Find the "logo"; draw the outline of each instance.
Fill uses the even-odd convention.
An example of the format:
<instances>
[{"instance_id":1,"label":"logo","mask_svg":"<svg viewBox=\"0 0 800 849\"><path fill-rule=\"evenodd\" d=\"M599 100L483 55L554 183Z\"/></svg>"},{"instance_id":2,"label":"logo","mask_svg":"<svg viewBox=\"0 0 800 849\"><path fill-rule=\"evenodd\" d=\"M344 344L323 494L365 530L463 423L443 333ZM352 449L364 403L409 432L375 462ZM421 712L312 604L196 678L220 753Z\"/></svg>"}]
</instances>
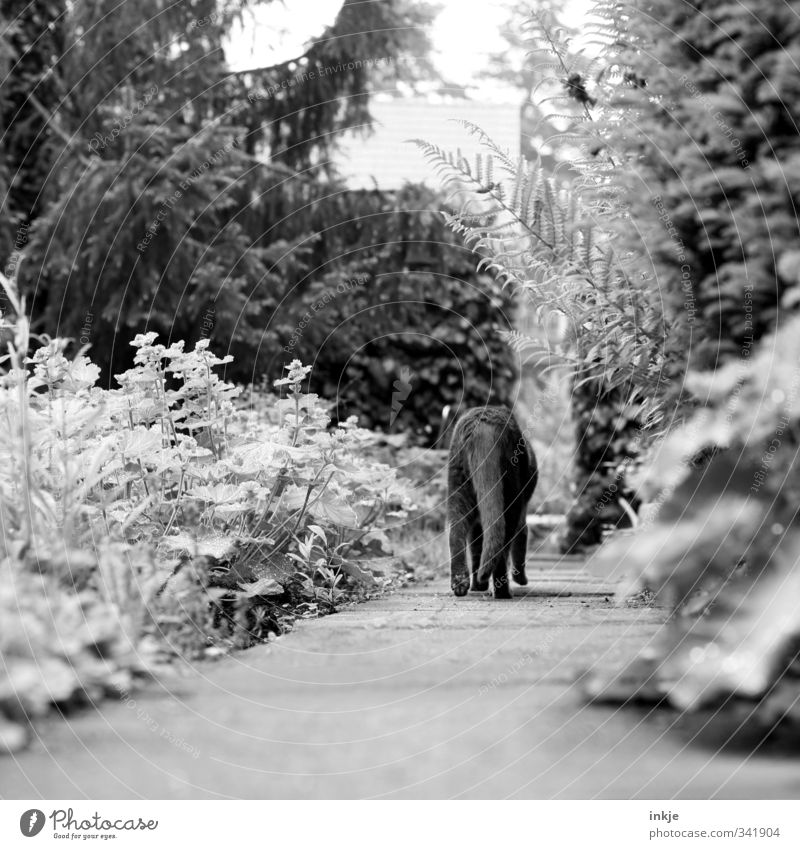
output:
<instances>
[{"instance_id":1,"label":"logo","mask_svg":"<svg viewBox=\"0 0 800 849\"><path fill-rule=\"evenodd\" d=\"M45 815L40 809L29 809L22 814L20 818L20 831L24 836L31 837L38 835L45 825Z\"/></svg>"},{"instance_id":2,"label":"logo","mask_svg":"<svg viewBox=\"0 0 800 849\"><path fill-rule=\"evenodd\" d=\"M399 378L393 382L393 387L394 391L392 395L390 423L390 427L393 425L397 417L402 410L405 402L411 393L413 387L412 382L416 376L408 366L402 366L400 370Z\"/></svg>"}]
</instances>

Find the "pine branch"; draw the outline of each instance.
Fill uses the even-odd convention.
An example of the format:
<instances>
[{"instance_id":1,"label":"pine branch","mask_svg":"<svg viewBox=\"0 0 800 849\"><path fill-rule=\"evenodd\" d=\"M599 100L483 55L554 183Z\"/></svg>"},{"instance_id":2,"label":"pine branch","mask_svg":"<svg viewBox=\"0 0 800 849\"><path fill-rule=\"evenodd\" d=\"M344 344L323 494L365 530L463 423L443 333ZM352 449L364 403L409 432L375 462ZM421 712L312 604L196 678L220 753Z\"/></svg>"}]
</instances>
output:
<instances>
[{"instance_id":1,"label":"pine branch","mask_svg":"<svg viewBox=\"0 0 800 849\"><path fill-rule=\"evenodd\" d=\"M53 129L56 133L68 147L73 148L78 140L76 136L70 136L61 126L55 113L50 113L41 103L32 92L28 92L27 99L31 105L46 120L46 125ZM91 164L91 160L83 154L78 151L77 155L80 161L88 168Z\"/></svg>"}]
</instances>

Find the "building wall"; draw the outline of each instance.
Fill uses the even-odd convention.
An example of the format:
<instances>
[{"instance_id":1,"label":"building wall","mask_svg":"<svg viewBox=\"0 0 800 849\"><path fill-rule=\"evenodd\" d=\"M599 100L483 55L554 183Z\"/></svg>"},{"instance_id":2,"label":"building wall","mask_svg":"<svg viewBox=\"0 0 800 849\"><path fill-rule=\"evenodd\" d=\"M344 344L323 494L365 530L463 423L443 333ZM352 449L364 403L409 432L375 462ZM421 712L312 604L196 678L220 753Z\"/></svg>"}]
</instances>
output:
<instances>
[{"instance_id":1,"label":"building wall","mask_svg":"<svg viewBox=\"0 0 800 849\"><path fill-rule=\"evenodd\" d=\"M458 99L440 102L420 98L373 100L369 106L375 118L374 133L365 137L349 134L341 140L335 162L351 188L372 188L376 183L379 189L392 190L399 188L407 181L425 183L433 187L438 186L438 179L418 148L408 140L418 138L438 145L455 154L458 149L471 161L482 148L479 140L457 121L466 120L481 127L499 146L516 158L520 151L520 106L512 103L497 104Z\"/></svg>"}]
</instances>

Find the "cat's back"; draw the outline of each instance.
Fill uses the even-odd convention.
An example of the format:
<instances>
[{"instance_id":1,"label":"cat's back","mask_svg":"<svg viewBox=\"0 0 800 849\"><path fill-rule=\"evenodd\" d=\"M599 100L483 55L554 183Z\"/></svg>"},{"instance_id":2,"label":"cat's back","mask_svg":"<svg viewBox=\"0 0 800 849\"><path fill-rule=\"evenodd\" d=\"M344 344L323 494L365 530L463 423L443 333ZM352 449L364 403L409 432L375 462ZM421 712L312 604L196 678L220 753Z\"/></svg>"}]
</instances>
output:
<instances>
[{"instance_id":1,"label":"cat's back","mask_svg":"<svg viewBox=\"0 0 800 849\"><path fill-rule=\"evenodd\" d=\"M521 431L510 409L506 407L497 405L472 408L466 411L458 420L454 429L451 447L469 440L479 430L491 430L499 436L521 437Z\"/></svg>"}]
</instances>

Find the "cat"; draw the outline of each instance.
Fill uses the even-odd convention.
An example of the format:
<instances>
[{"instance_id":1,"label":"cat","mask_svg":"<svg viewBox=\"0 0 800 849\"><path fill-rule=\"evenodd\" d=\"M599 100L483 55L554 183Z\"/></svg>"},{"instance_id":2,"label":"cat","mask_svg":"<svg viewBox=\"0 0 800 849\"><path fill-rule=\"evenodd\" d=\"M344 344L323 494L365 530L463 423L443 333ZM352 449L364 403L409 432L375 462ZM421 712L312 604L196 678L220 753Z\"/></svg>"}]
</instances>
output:
<instances>
[{"instance_id":1,"label":"cat","mask_svg":"<svg viewBox=\"0 0 800 849\"><path fill-rule=\"evenodd\" d=\"M499 405L468 409L456 423L452 432L448 468L447 514L449 525L451 588L456 596L466 595L470 588L474 591L487 591L491 577L494 598L511 599L506 563L510 553L513 579L520 585L526 584L525 561L527 542L527 506L536 486L538 474L535 456L532 448L520 429L510 410ZM467 569L467 547L470 553L471 577Z\"/></svg>"}]
</instances>

